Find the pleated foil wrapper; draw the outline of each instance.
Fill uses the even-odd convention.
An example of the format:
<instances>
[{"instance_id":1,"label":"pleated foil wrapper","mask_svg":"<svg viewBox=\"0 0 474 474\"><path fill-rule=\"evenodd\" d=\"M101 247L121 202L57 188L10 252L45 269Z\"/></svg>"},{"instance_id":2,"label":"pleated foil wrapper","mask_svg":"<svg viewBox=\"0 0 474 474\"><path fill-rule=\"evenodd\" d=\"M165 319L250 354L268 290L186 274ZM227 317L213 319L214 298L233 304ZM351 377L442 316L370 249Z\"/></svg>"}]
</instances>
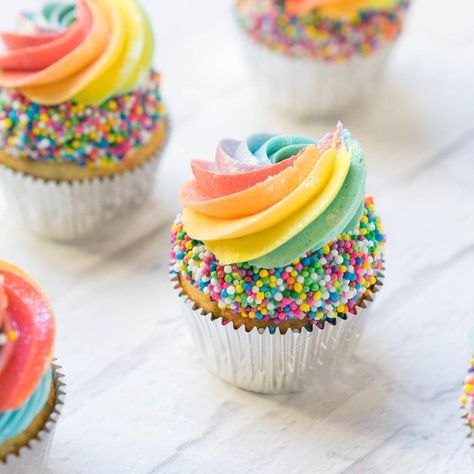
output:
<instances>
[{"instance_id":1,"label":"pleated foil wrapper","mask_svg":"<svg viewBox=\"0 0 474 474\"><path fill-rule=\"evenodd\" d=\"M8 456L5 463L0 462L0 474L41 474L45 473L51 447L55 432L56 426L64 405L65 390L64 376L60 371L61 367L54 362L52 366L53 372L53 379L55 394L55 406L49 418L43 428L36 437L30 440L28 444L19 449L19 453Z\"/></svg>"},{"instance_id":2,"label":"pleated foil wrapper","mask_svg":"<svg viewBox=\"0 0 474 474\"><path fill-rule=\"evenodd\" d=\"M348 316L346 320L338 318L334 325L326 322L314 327L312 331L304 329L298 332L289 330L283 335L277 330L272 334L268 329L262 330L255 328L247 332L244 326L234 330L233 323L223 324L222 318L214 318L212 314L207 314L192 301L181 288L177 280L173 279L176 288L179 292L183 314L197 346L198 353L210 371L226 382L249 391L271 394L278 394L296 392L316 386L327 389L338 374L342 373L355 353L368 315L367 303L373 299L367 297L357 308L357 314ZM382 274L372 291L377 292L381 285Z\"/></svg>"},{"instance_id":3,"label":"pleated foil wrapper","mask_svg":"<svg viewBox=\"0 0 474 474\"><path fill-rule=\"evenodd\" d=\"M71 241L85 237L116 217L145 203L153 191L159 159L165 147L164 143L155 154L138 167L124 173L107 177L73 181L60 181L40 179L8 168L4 166L0 166L0 186L3 191L12 216L31 231L48 238L64 241Z\"/></svg>"},{"instance_id":4,"label":"pleated foil wrapper","mask_svg":"<svg viewBox=\"0 0 474 474\"><path fill-rule=\"evenodd\" d=\"M358 57L345 62L334 63L308 58L297 58L275 52L264 46L251 40L243 33L244 50L249 63L252 79L259 97L270 106L288 115L303 120L326 118L338 118L351 107L365 101L376 92L383 78L383 74L392 51L393 44L369 56Z\"/></svg>"}]
</instances>

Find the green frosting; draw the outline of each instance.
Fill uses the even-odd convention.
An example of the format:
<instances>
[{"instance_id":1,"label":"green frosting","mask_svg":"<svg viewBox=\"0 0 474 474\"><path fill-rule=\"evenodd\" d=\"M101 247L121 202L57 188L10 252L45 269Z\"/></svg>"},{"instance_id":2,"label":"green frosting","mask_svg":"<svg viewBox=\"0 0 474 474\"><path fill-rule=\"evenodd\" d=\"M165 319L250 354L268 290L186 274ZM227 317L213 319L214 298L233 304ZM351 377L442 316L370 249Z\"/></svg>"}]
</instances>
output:
<instances>
[{"instance_id":1,"label":"green frosting","mask_svg":"<svg viewBox=\"0 0 474 474\"><path fill-rule=\"evenodd\" d=\"M308 226L287 242L271 252L250 262L251 265L263 268L273 268L286 266L310 250L317 250L333 240L343 231L356 228L363 211L363 201L365 192L366 168L364 157L361 147L357 142L352 142L352 159L348 174L341 189L334 200L324 212Z\"/></svg>"},{"instance_id":2,"label":"green frosting","mask_svg":"<svg viewBox=\"0 0 474 474\"><path fill-rule=\"evenodd\" d=\"M365 206L364 205L364 198L358 210L354 216L350 223L345 228L342 233L346 234L347 233L351 233L355 231L356 230L363 215Z\"/></svg>"}]
</instances>

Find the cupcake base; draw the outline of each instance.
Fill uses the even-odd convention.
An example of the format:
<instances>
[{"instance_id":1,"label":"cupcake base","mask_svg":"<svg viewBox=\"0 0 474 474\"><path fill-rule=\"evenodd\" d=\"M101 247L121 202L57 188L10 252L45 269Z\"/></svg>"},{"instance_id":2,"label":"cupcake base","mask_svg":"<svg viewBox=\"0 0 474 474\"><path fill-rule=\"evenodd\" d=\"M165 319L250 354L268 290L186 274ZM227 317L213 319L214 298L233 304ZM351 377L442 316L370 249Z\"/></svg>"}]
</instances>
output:
<instances>
[{"instance_id":1,"label":"cupcake base","mask_svg":"<svg viewBox=\"0 0 474 474\"><path fill-rule=\"evenodd\" d=\"M136 169L119 175L105 178L96 178L82 181L62 182L39 179L5 168L0 168L0 184L3 189L11 214L30 230L45 237L64 241L78 239L95 230L99 225L111 220L119 214L145 202L152 192L158 161L158 154Z\"/></svg>"},{"instance_id":2,"label":"cupcake base","mask_svg":"<svg viewBox=\"0 0 474 474\"><path fill-rule=\"evenodd\" d=\"M246 52L258 94L269 105L285 113L300 119L325 118L338 117L351 106L373 94L382 78L383 73L394 45L389 45L370 56L352 59L346 62L336 63L326 62L309 58L297 58L274 52L263 45L253 42L245 37L245 46Z\"/></svg>"},{"instance_id":3,"label":"cupcake base","mask_svg":"<svg viewBox=\"0 0 474 474\"><path fill-rule=\"evenodd\" d=\"M283 334L277 329L273 335L268 329L254 328L248 331L244 325L237 328L212 314L204 311L181 290L181 286L177 284L176 288L180 291L180 300L185 319L194 339L201 357L210 371L226 382L249 391L271 394L280 394L300 391L313 386L318 385L326 389L344 368L348 360L355 354L365 322L368 316L365 301L361 301L356 315L348 315L347 320L338 319L334 325L327 322L320 327L314 327L311 331L303 327L300 331L288 330Z\"/></svg>"},{"instance_id":4,"label":"cupcake base","mask_svg":"<svg viewBox=\"0 0 474 474\"><path fill-rule=\"evenodd\" d=\"M108 176L96 177L86 179L66 180L45 179L0 165L0 185L3 189L7 203L13 216L33 232L49 238L64 241L69 241L81 238L92 232L102 224L129 210L144 203L152 193L160 156L165 145L164 140L155 152L138 166L132 169Z\"/></svg>"},{"instance_id":5,"label":"cupcake base","mask_svg":"<svg viewBox=\"0 0 474 474\"><path fill-rule=\"evenodd\" d=\"M32 426L15 438L15 446L11 446L11 453L7 455L4 462L0 461L0 474L19 474L30 473L41 474L45 472L51 446L54 436L57 421L61 413L63 405L64 391L64 384L62 381L63 375L57 371L61 368L53 363L52 407L47 408L49 412L42 424L38 429ZM35 431L30 433L31 428ZM40 420L35 418L35 422Z\"/></svg>"}]
</instances>

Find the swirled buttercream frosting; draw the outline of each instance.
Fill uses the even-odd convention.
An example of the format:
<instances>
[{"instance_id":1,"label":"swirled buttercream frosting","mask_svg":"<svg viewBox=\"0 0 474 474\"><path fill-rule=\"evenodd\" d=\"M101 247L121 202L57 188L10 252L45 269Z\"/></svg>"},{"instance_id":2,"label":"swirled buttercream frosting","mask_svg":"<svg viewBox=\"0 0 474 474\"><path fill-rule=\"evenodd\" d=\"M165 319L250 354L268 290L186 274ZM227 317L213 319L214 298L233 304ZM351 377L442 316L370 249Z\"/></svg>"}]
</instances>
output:
<instances>
[{"instance_id":1,"label":"swirled buttercream frosting","mask_svg":"<svg viewBox=\"0 0 474 474\"><path fill-rule=\"evenodd\" d=\"M146 14L135 0L78 0L76 4L61 5L54 2L46 5L39 14L24 14L20 23L21 31L14 33L4 33L0 35L8 51L0 53L0 87L16 89L33 102L45 105L56 105L70 100L87 105L99 105L114 96L127 93L138 87L149 75L153 54L154 44L151 26Z\"/></svg>"},{"instance_id":2,"label":"swirled buttercream frosting","mask_svg":"<svg viewBox=\"0 0 474 474\"><path fill-rule=\"evenodd\" d=\"M340 124L335 132L327 135L319 142L309 137L257 134L243 141L227 140L220 141L214 162L195 160L191 162L194 178L183 185L180 195L184 210L174 223L171 235L171 274L183 278L221 308L244 317L275 322L302 318L311 326L314 321L331 320L354 312L357 304L378 281L384 267L383 252L385 238L380 219L376 214L372 198L365 197L366 168L363 153L359 145Z\"/></svg>"},{"instance_id":3,"label":"swirled buttercream frosting","mask_svg":"<svg viewBox=\"0 0 474 474\"><path fill-rule=\"evenodd\" d=\"M52 379L51 368L55 329L53 313L45 296L36 284L20 270L4 262L0 262L0 426L0 445L25 430L42 409L47 401Z\"/></svg>"},{"instance_id":4,"label":"swirled buttercream frosting","mask_svg":"<svg viewBox=\"0 0 474 474\"><path fill-rule=\"evenodd\" d=\"M219 144L214 162L192 161L194 179L184 184L180 194L180 200L184 206L183 223L187 232L192 238L203 241L209 249L223 264L249 262L257 266L268 268L283 266L311 250L318 250L361 217L365 186L366 170L364 157L360 146L350 138L349 133L340 128L334 134L326 136L320 143L306 137L291 136L253 135L244 141L224 140Z\"/></svg>"}]
</instances>

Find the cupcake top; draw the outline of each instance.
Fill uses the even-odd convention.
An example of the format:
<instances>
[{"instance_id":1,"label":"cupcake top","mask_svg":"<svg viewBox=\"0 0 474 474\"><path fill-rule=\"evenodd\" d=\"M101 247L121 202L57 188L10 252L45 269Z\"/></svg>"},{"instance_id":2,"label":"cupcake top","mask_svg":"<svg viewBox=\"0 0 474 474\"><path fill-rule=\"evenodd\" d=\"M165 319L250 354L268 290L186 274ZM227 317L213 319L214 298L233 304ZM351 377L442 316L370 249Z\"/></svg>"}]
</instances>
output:
<instances>
[{"instance_id":1,"label":"cupcake top","mask_svg":"<svg viewBox=\"0 0 474 474\"><path fill-rule=\"evenodd\" d=\"M319 142L307 137L260 134L251 136L246 141L224 140L218 145L215 163L195 160L191 163L195 178L182 186L180 199L185 207L182 216L178 216L172 231L171 272L184 277L224 308L248 317L269 320L306 319L311 322L347 316L377 282L383 268L382 250L385 238L371 198L365 198L366 163L361 148L340 124L335 132L327 135Z\"/></svg>"},{"instance_id":2,"label":"cupcake top","mask_svg":"<svg viewBox=\"0 0 474 474\"><path fill-rule=\"evenodd\" d=\"M55 335L55 321L49 302L36 283L20 270L4 262L0 262L0 426L0 444L26 429L45 404L50 390L52 377L51 368Z\"/></svg>"},{"instance_id":3,"label":"cupcake top","mask_svg":"<svg viewBox=\"0 0 474 474\"><path fill-rule=\"evenodd\" d=\"M56 105L70 100L87 105L100 105L110 97L132 91L146 78L150 71L153 54L153 38L151 26L147 17L137 3L133 0L78 0L75 21L71 21L73 14L70 10L66 16L54 12L54 3L42 9L45 21L41 26L31 21L32 31L16 33L3 33L1 37L8 51L0 55L0 87L15 88L32 101L44 105Z\"/></svg>"},{"instance_id":4,"label":"cupcake top","mask_svg":"<svg viewBox=\"0 0 474 474\"><path fill-rule=\"evenodd\" d=\"M19 31L0 34L7 51L0 53L0 147L9 157L40 162L67 163L93 167L108 167L125 160L129 151L148 143L164 113L159 90L159 75L151 70L154 45L152 29L147 16L135 0L78 0L77 3L60 4L56 2L47 3L38 13L24 13L20 16Z\"/></svg>"},{"instance_id":5,"label":"cupcake top","mask_svg":"<svg viewBox=\"0 0 474 474\"><path fill-rule=\"evenodd\" d=\"M340 62L359 56L371 55L397 38L401 31L404 19L410 0L241 0L237 0L237 17L240 24L253 41L260 43L274 51L296 57L309 57L330 62Z\"/></svg>"},{"instance_id":6,"label":"cupcake top","mask_svg":"<svg viewBox=\"0 0 474 474\"><path fill-rule=\"evenodd\" d=\"M467 426L469 427L471 437L474 433L474 355L470 361L470 365L469 370L465 378L464 383L463 394L460 400L461 406L466 413L466 418Z\"/></svg>"}]
</instances>

